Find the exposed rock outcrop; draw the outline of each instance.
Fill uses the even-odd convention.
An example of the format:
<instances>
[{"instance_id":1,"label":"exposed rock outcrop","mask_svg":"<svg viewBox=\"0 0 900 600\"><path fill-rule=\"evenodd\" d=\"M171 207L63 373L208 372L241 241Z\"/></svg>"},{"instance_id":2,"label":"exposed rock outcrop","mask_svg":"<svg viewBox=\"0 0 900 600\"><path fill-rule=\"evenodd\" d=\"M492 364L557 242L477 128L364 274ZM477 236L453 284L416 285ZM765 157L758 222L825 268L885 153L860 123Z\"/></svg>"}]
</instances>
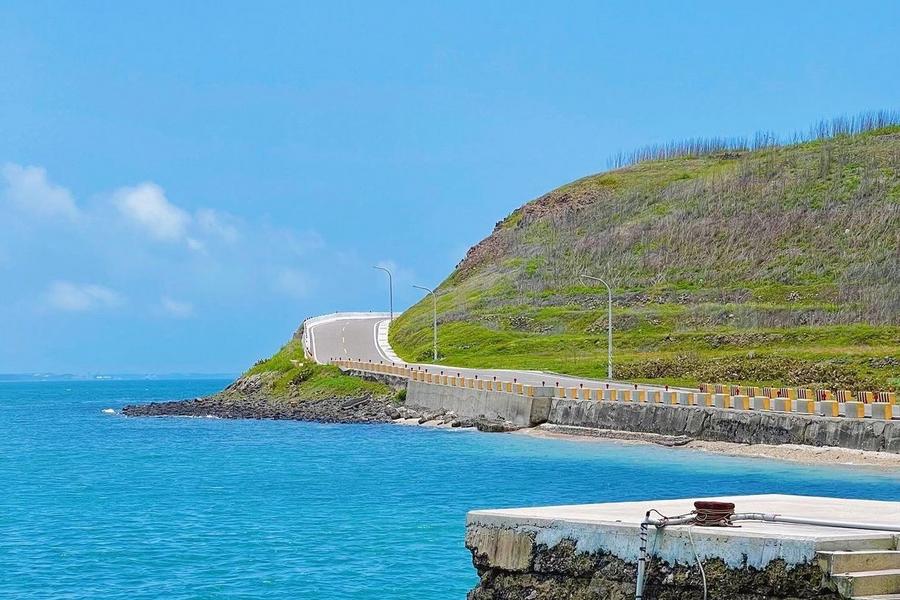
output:
<instances>
[{"instance_id":1,"label":"exposed rock outcrop","mask_svg":"<svg viewBox=\"0 0 900 600\"><path fill-rule=\"evenodd\" d=\"M470 528L467 533L467 547L473 552L473 562L479 573L479 583L468 595L469 600L624 600L634 599L637 564L623 560L607 552L579 552L574 541L566 539L551 547L535 543L533 538L507 542L508 550L490 557L478 550L478 536L486 534L479 528ZM778 600L815 598L821 600L837 600L840 596L823 586L823 573L816 564L787 565L782 559L773 560L763 570L750 567L730 568L719 558L705 561L704 566L710 599L747 600ZM703 584L699 570L694 564L670 564L658 560L651 562L647 575L644 599L649 600L702 600Z\"/></svg>"},{"instance_id":2,"label":"exposed rock outcrop","mask_svg":"<svg viewBox=\"0 0 900 600\"><path fill-rule=\"evenodd\" d=\"M280 419L338 423L368 423L389 422L399 415L397 407L390 397L376 397L370 396L313 400L302 400L286 395L274 394L271 390L270 382L265 375L251 375L237 380L221 392L208 397L177 401L130 405L124 407L121 412L127 416L168 416L215 417L233 419Z\"/></svg>"}]
</instances>

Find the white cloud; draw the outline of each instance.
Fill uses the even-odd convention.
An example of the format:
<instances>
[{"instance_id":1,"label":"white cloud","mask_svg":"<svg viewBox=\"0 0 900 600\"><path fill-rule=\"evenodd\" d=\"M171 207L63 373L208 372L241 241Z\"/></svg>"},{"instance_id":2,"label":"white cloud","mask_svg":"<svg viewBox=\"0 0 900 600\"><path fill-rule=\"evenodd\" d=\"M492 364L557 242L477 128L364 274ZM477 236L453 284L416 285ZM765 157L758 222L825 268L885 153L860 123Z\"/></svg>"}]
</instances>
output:
<instances>
[{"instance_id":1,"label":"white cloud","mask_svg":"<svg viewBox=\"0 0 900 600\"><path fill-rule=\"evenodd\" d=\"M398 265L394 260L387 259L385 260L381 260L376 263L375 264L379 267L387 269L391 272L394 285L396 286L398 282L403 283L413 282L415 276L414 272L410 269Z\"/></svg>"},{"instance_id":2,"label":"white cloud","mask_svg":"<svg viewBox=\"0 0 900 600\"><path fill-rule=\"evenodd\" d=\"M170 316L178 318L187 318L193 316L194 312L194 308L192 304L188 302L178 301L167 296L163 296L160 301L160 305L164 313Z\"/></svg>"},{"instance_id":3,"label":"white cloud","mask_svg":"<svg viewBox=\"0 0 900 600\"><path fill-rule=\"evenodd\" d=\"M124 301L121 295L109 288L94 284L82 284L63 281L55 281L49 287L45 296L48 306L63 311L80 312L106 308L113 308L121 305Z\"/></svg>"},{"instance_id":4,"label":"white cloud","mask_svg":"<svg viewBox=\"0 0 900 600\"><path fill-rule=\"evenodd\" d=\"M113 202L125 217L156 239L164 241L180 241L185 238L191 218L187 212L168 201L162 188L154 183L146 182L133 187L124 187L113 193Z\"/></svg>"},{"instance_id":5,"label":"white cloud","mask_svg":"<svg viewBox=\"0 0 900 600\"><path fill-rule=\"evenodd\" d=\"M320 234L314 230L308 230L300 232L296 232L288 229L276 229L276 230L262 233L267 237L283 252L292 254L298 257L306 257L311 253L324 247L324 240Z\"/></svg>"},{"instance_id":6,"label":"white cloud","mask_svg":"<svg viewBox=\"0 0 900 600\"><path fill-rule=\"evenodd\" d=\"M22 209L42 217L61 217L69 219L74 219L78 217L79 211L69 190L61 186L51 183L48 179L44 168L32 166L22 166L8 162L2 168L2 177L5 181L5 195L11 203Z\"/></svg>"},{"instance_id":7,"label":"white cloud","mask_svg":"<svg viewBox=\"0 0 900 600\"><path fill-rule=\"evenodd\" d=\"M234 223L234 219L229 215L210 209L201 209L196 212L195 218L198 226L205 233L216 236L229 243L233 243L237 241L240 236L238 228Z\"/></svg>"},{"instance_id":8,"label":"white cloud","mask_svg":"<svg viewBox=\"0 0 900 600\"><path fill-rule=\"evenodd\" d=\"M249 213L239 216L209 207L191 206L167 194L161 185L148 181L111 190L94 192L84 204L76 203L72 195L41 168L0 163L0 221L9 220L0 237L0 273L6 274L10 291L19 291L22 302L37 302L40 309L73 313L94 311L125 310L133 317L147 316L177 318L198 316L200 298L225 297L236 305L243 302L266 303L287 299L307 300L321 288L319 281L334 278L340 267L320 234L312 229L295 229L285 222L273 222L263 215ZM27 211L56 216L55 220L26 218ZM36 279L44 287L36 289L16 282ZM74 218L61 227L61 215ZM220 309L211 305L201 312Z\"/></svg>"},{"instance_id":9,"label":"white cloud","mask_svg":"<svg viewBox=\"0 0 900 600\"><path fill-rule=\"evenodd\" d=\"M205 253L206 249L205 244L201 241L197 239L192 237L187 237L186 241L188 248L194 251L201 252Z\"/></svg>"},{"instance_id":10,"label":"white cloud","mask_svg":"<svg viewBox=\"0 0 900 600\"><path fill-rule=\"evenodd\" d=\"M312 284L309 277L304 273L296 269L290 268L284 268L277 273L275 281L275 289L289 296L299 299L307 297L310 293L312 288Z\"/></svg>"}]
</instances>

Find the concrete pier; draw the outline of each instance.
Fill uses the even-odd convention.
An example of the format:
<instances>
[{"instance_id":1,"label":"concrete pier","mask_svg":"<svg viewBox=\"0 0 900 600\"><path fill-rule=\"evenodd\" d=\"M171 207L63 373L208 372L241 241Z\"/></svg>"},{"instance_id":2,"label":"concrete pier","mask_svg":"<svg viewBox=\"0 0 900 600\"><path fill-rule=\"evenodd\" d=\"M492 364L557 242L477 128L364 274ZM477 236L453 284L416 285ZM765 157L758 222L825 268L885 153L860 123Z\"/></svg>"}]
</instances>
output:
<instances>
[{"instance_id":1,"label":"concrete pier","mask_svg":"<svg viewBox=\"0 0 900 600\"><path fill-rule=\"evenodd\" d=\"M737 527L672 526L661 529L650 527L648 545L653 559L645 598L699 598L701 592L697 556L705 565L711 599L742 597L781 599L799 597L834 598L852 597L864 577L832 572L831 563L858 558L858 564L872 563L873 558L888 568L884 578L866 583L881 593L892 593L893 571L900 576L899 534L893 532L742 520ZM692 511L694 499L684 499L473 511L467 515L467 543L482 580L469 597L479 600L502 598L556 598L541 584L552 581L571 598L634 598L635 567L640 556L640 523L649 509L671 517ZM891 502L777 495L755 495L704 499L735 503L735 512L773 513L791 517L875 524L900 529L900 502Z\"/></svg>"}]
</instances>

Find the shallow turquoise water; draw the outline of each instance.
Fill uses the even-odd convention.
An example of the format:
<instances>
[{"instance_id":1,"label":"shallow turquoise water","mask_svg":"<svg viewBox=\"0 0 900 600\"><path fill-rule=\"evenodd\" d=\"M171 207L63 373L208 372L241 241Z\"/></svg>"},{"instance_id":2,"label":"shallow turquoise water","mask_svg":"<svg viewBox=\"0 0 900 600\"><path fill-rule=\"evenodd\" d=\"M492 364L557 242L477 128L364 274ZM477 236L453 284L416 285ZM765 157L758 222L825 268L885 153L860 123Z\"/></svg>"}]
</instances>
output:
<instances>
[{"instance_id":1,"label":"shallow turquoise water","mask_svg":"<svg viewBox=\"0 0 900 600\"><path fill-rule=\"evenodd\" d=\"M0 383L0 598L402 598L426 600L464 597L476 578L463 542L465 511L475 508L573 503L722 494L774 492L900 500L900 477L841 467L813 468L650 447L595 444L392 426L321 425L293 422L171 418L131 419L100 412L132 402L191 397L221 389L223 381L104 382Z\"/></svg>"}]
</instances>

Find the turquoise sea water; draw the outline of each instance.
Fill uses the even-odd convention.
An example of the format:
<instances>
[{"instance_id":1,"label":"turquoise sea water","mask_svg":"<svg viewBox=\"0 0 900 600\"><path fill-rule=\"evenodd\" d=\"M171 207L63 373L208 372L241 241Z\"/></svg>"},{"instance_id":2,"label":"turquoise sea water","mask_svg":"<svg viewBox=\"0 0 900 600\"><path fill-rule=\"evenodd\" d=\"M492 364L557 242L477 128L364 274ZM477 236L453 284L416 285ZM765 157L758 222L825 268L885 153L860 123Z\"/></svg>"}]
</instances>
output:
<instances>
[{"instance_id":1,"label":"turquoise sea water","mask_svg":"<svg viewBox=\"0 0 900 600\"><path fill-rule=\"evenodd\" d=\"M130 402L191 397L220 389L226 381L96 382L0 383L0 598L220 598L437 599L462 598L477 579L463 544L465 514L469 509L707 495L774 492L900 500L900 477L844 467L814 468L651 447L565 441L394 426L324 425L294 422L172 418L140 419L102 413Z\"/></svg>"}]
</instances>

